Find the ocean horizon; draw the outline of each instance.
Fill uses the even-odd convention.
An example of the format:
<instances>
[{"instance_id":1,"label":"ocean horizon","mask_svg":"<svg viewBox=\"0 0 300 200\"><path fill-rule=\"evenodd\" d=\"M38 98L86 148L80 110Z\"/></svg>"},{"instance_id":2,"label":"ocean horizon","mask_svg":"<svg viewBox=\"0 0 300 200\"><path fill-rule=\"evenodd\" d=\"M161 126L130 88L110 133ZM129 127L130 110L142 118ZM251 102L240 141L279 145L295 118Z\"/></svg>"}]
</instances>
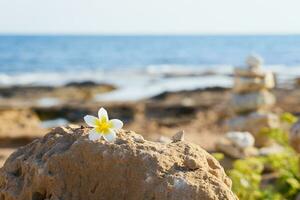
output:
<instances>
[{"instance_id":1,"label":"ocean horizon","mask_svg":"<svg viewBox=\"0 0 300 200\"><path fill-rule=\"evenodd\" d=\"M72 82L90 81L113 84L120 88L118 92L99 97L103 99L125 98L130 96L136 99L157 94L166 91L187 90L214 86L228 87L232 86L232 78L228 76L235 66L243 66L245 58L250 54L258 54L265 59L264 65L266 69L276 72L281 81L290 81L294 78L300 76L300 35L215 35L211 36L201 35L103 35L99 36L95 35L0 35L0 86L23 85L44 85L57 86Z\"/></svg>"}]
</instances>

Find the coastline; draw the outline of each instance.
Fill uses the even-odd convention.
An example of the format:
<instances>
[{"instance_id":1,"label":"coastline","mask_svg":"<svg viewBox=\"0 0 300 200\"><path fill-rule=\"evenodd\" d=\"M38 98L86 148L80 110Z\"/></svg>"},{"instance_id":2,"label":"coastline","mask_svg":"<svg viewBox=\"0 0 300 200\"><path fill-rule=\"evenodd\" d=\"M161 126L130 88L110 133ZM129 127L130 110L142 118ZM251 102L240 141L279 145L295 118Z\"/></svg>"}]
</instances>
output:
<instances>
[{"instance_id":1,"label":"coastline","mask_svg":"<svg viewBox=\"0 0 300 200\"><path fill-rule=\"evenodd\" d=\"M209 151L214 151L215 147L215 143L220 136L227 131L223 122L229 118L231 112L228 107L228 102L231 96L231 92L230 88L218 87L200 88L192 90L185 90L166 92L144 99L133 101L95 101L92 95L86 95L86 93L93 94L100 91L104 94L114 91L116 91L116 87L105 84L95 84L90 82L86 82L81 84L75 83L60 87L21 87L0 89L2 95L7 94L0 99L0 119L3 123L1 130L0 146L3 162L13 149L47 133L52 127L68 124L83 124L83 116L87 114L96 114L93 112L102 106L109 110L113 118L118 118L125 122L125 128L143 133L145 138L154 141L159 141L163 142L180 130L185 130L187 134L186 139L200 145L205 149ZM278 88L274 90L277 99L277 103L274 112L279 113L284 112L290 112L296 115L300 115L300 108L297 98L300 94L300 88L294 88L293 90L286 88ZM49 98L42 104L37 103L39 98ZM53 95L61 101L56 102L48 100L54 97L50 95Z\"/></svg>"}]
</instances>

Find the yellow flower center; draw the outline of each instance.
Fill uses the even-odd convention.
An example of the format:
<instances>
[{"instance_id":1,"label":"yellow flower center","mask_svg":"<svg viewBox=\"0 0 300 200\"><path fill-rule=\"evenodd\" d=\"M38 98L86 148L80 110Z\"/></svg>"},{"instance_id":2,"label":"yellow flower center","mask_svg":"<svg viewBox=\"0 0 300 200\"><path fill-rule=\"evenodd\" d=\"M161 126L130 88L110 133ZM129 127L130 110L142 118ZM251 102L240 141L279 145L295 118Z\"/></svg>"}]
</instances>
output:
<instances>
[{"instance_id":1,"label":"yellow flower center","mask_svg":"<svg viewBox=\"0 0 300 200\"><path fill-rule=\"evenodd\" d=\"M97 132L103 134L109 134L110 132L110 128L114 127L113 126L112 123L108 121L105 117L101 117L103 118L97 120L95 123L96 127L95 127Z\"/></svg>"}]
</instances>

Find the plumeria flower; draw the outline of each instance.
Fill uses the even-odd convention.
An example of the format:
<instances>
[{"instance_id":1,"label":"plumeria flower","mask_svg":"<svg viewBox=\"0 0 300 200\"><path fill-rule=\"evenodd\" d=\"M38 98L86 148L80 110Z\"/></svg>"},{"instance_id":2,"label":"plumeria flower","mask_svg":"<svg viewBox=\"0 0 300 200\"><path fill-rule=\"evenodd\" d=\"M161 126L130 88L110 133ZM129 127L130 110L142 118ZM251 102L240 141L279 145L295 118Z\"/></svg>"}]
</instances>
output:
<instances>
[{"instance_id":1,"label":"plumeria flower","mask_svg":"<svg viewBox=\"0 0 300 200\"><path fill-rule=\"evenodd\" d=\"M113 142L115 140L116 136L116 131L122 128L123 126L123 122L117 119L115 119L109 120L107 112L104 108L100 108L98 112L98 118L90 115L86 115L83 120L90 126L94 128L89 132L89 139L93 141L100 139L102 135L104 139L109 142Z\"/></svg>"}]
</instances>

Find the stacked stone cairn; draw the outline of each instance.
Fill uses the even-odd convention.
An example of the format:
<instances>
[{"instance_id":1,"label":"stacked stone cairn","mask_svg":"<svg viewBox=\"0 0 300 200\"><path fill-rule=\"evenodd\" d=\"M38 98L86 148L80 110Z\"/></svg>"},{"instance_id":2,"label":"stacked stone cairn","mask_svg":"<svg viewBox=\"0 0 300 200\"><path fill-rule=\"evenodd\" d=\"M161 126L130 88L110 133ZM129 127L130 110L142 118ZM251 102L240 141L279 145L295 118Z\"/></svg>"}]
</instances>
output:
<instances>
[{"instance_id":1,"label":"stacked stone cairn","mask_svg":"<svg viewBox=\"0 0 300 200\"><path fill-rule=\"evenodd\" d=\"M271 145L271 140L261 131L265 128L277 128L279 125L279 119L277 115L273 114L270 110L276 101L275 97L270 90L275 87L275 81L274 74L269 71L263 71L262 66L263 60L259 56L251 55L246 60L247 67L236 67L234 73L235 73L233 90L233 94L230 105L235 114L234 118L228 121L228 129L231 131L247 131L254 135L255 141L255 145L259 147Z\"/></svg>"}]
</instances>

